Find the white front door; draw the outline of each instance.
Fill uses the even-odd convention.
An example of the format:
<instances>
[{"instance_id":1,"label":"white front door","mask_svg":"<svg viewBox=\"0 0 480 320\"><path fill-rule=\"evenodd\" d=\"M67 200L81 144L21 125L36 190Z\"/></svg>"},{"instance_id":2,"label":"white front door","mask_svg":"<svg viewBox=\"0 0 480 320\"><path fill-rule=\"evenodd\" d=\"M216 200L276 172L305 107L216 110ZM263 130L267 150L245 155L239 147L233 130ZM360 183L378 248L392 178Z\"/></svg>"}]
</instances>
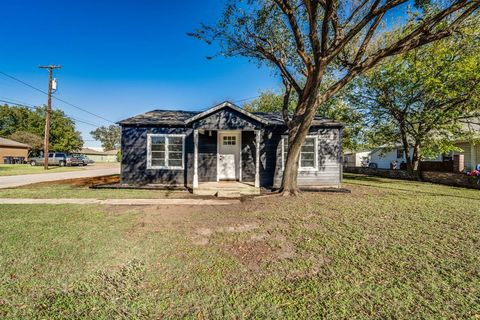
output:
<instances>
[{"instance_id":1,"label":"white front door","mask_svg":"<svg viewBox=\"0 0 480 320\"><path fill-rule=\"evenodd\" d=\"M218 180L238 180L239 178L240 156L241 136L239 132L226 131L222 132L220 131L218 134Z\"/></svg>"}]
</instances>

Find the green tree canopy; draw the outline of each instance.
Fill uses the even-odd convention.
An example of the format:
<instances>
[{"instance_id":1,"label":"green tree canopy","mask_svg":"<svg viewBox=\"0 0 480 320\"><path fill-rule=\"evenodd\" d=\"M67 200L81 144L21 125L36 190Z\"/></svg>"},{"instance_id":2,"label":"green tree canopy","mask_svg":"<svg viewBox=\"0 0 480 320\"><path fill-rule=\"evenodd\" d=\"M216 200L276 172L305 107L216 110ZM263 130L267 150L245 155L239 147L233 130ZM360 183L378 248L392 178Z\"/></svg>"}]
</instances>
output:
<instances>
[{"instance_id":1,"label":"green tree canopy","mask_svg":"<svg viewBox=\"0 0 480 320\"><path fill-rule=\"evenodd\" d=\"M457 149L454 144L458 140L472 139L472 133L464 123L480 115L480 31L480 24L476 24L461 34L443 40L390 59L358 80L350 97L350 101L366 116L367 125L370 127L369 138L372 144L379 145L401 143L406 151L407 165L411 171L417 171L420 159L427 157L434 157Z\"/></svg>"},{"instance_id":2,"label":"green tree canopy","mask_svg":"<svg viewBox=\"0 0 480 320\"><path fill-rule=\"evenodd\" d=\"M0 107L0 136L7 137L12 135L19 131L33 134L43 138L45 123L45 108L38 107L33 109L25 107L4 105ZM80 132L76 130L74 121L66 116L62 110L53 110L52 113L50 135L50 144L49 149L53 151L62 152L70 152L80 149L83 145L83 141Z\"/></svg>"},{"instance_id":3,"label":"green tree canopy","mask_svg":"<svg viewBox=\"0 0 480 320\"><path fill-rule=\"evenodd\" d=\"M253 100L243 105L244 109L250 112L282 112L283 102L283 93L276 92L272 90L268 90L261 92L259 96ZM292 98L289 102L289 106L288 108L291 113L295 108L295 102Z\"/></svg>"},{"instance_id":4,"label":"green tree canopy","mask_svg":"<svg viewBox=\"0 0 480 320\"><path fill-rule=\"evenodd\" d=\"M32 150L39 151L43 150L44 140L43 138L35 134L29 132L23 131L16 131L16 132L9 136L9 139L19 142L24 143L30 146Z\"/></svg>"},{"instance_id":5,"label":"green tree canopy","mask_svg":"<svg viewBox=\"0 0 480 320\"><path fill-rule=\"evenodd\" d=\"M356 150L363 146L364 119L361 113L346 102L343 94L339 94L333 99L326 103L323 108L318 111L318 115L324 118L336 120L344 124L342 139L342 145L343 149ZM269 90L263 92L255 99L250 102L244 104L244 108L248 111L253 112L257 111L262 112L282 112L283 102L283 94L281 93ZM296 103L294 99L290 99L289 111L292 112L295 108Z\"/></svg>"},{"instance_id":6,"label":"green tree canopy","mask_svg":"<svg viewBox=\"0 0 480 320\"><path fill-rule=\"evenodd\" d=\"M91 136L96 140L100 141L104 150L108 151L109 150L120 149L120 127L116 125L111 125L109 126L103 126L96 129L90 132Z\"/></svg>"}]
</instances>

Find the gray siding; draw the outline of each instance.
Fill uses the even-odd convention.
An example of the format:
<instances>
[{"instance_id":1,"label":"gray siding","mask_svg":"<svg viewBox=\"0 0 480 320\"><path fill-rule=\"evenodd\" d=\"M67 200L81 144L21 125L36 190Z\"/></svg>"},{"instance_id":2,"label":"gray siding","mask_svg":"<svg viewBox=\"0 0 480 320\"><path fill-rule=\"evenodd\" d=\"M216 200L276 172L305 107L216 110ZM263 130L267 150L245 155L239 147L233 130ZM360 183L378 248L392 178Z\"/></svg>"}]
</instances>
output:
<instances>
[{"instance_id":1,"label":"gray siding","mask_svg":"<svg viewBox=\"0 0 480 320\"><path fill-rule=\"evenodd\" d=\"M261 186L268 187L274 186L275 180L281 179L281 158L279 161L279 154L281 157L281 139L283 134L286 134L286 130L281 128L275 128L273 129L264 131L261 138L260 161L260 182Z\"/></svg>"},{"instance_id":2,"label":"gray siding","mask_svg":"<svg viewBox=\"0 0 480 320\"><path fill-rule=\"evenodd\" d=\"M202 133L199 134L198 153L198 170L199 182L212 181L216 181L217 177L217 131L205 131L202 135ZM193 165L192 167L192 175L193 173Z\"/></svg>"},{"instance_id":3,"label":"gray siding","mask_svg":"<svg viewBox=\"0 0 480 320\"><path fill-rule=\"evenodd\" d=\"M318 171L298 171L298 186L335 186L341 184L341 145L340 141L341 135L341 129L337 128L326 128L322 129L316 128L312 128L309 134L318 136ZM274 181L273 186L277 188L281 185L282 175L282 165L281 144L279 140L276 150L276 170L274 176Z\"/></svg>"},{"instance_id":4,"label":"gray siding","mask_svg":"<svg viewBox=\"0 0 480 320\"><path fill-rule=\"evenodd\" d=\"M242 145L241 149L242 181L249 182L255 182L255 175L256 171L255 164L256 151L255 142L255 133L252 131L242 131L242 138L241 136Z\"/></svg>"},{"instance_id":5,"label":"gray siding","mask_svg":"<svg viewBox=\"0 0 480 320\"><path fill-rule=\"evenodd\" d=\"M189 155L193 153L193 130L186 128L171 128L149 127L122 127L122 137L121 141L122 149L121 178L121 183L132 184L146 184L153 183L175 185L183 185L187 183L187 175L188 161L184 170L147 169L147 133L166 134L186 134L185 141L185 158L189 160Z\"/></svg>"}]
</instances>

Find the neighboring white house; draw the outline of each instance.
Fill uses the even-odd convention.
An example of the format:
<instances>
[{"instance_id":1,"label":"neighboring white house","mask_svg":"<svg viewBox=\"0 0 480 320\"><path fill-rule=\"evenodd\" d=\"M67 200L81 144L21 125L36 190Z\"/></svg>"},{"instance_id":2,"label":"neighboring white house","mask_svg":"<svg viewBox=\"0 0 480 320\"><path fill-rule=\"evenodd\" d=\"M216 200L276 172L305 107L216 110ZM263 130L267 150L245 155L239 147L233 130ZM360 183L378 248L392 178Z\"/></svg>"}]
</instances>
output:
<instances>
[{"instance_id":1,"label":"neighboring white house","mask_svg":"<svg viewBox=\"0 0 480 320\"><path fill-rule=\"evenodd\" d=\"M376 164L378 168L389 169L392 161L397 161L399 169L399 165L403 162L406 162L405 156L402 146L398 145L393 149L386 147L380 147L371 151L370 156L370 163ZM467 142L460 142L454 145L464 151L462 152L453 152L447 155L440 155L433 159L428 159L428 161L441 161L448 158L452 159L454 155L463 154L464 156L464 166L466 170L470 170L480 164L480 144L475 145L475 144ZM413 149L411 149L409 154L413 154Z\"/></svg>"},{"instance_id":2,"label":"neighboring white house","mask_svg":"<svg viewBox=\"0 0 480 320\"><path fill-rule=\"evenodd\" d=\"M370 159L370 163L375 163L378 168L385 169L389 169L390 165L393 161L397 161L397 169L399 169L401 163L406 161L405 153L401 144L396 144L394 148L386 146L379 147L371 151ZM453 153L446 155L439 155L434 158L425 159L431 161L442 161L448 159L453 159ZM410 155L414 154L413 153L413 148L410 149Z\"/></svg>"},{"instance_id":3,"label":"neighboring white house","mask_svg":"<svg viewBox=\"0 0 480 320\"><path fill-rule=\"evenodd\" d=\"M343 162L345 167L366 167L371 164L381 169L389 169L392 162L397 160L397 168L400 168L400 164L406 161L405 155L401 142L394 145L396 146L386 145L367 151L355 152L345 151ZM475 144L474 142L459 141L454 145L464 151L460 152L452 152L446 155L440 155L433 159L428 159L428 161L442 161L448 159L453 159L454 155L464 154L464 166L465 170L470 170L476 168L480 163L480 143ZM474 119L464 124L465 128L476 133L477 131L480 137L480 119ZM413 155L413 147L409 152Z\"/></svg>"},{"instance_id":4,"label":"neighboring white house","mask_svg":"<svg viewBox=\"0 0 480 320\"><path fill-rule=\"evenodd\" d=\"M476 144L468 142L459 142L459 143L455 145L463 150L463 152L455 152L452 154L463 154L464 156L464 165L466 170L471 170L475 168L480 164L480 144Z\"/></svg>"},{"instance_id":5,"label":"neighboring white house","mask_svg":"<svg viewBox=\"0 0 480 320\"><path fill-rule=\"evenodd\" d=\"M346 150L344 154L344 166L349 167L368 167L368 166L370 162L370 157L371 151L361 151L355 152Z\"/></svg>"},{"instance_id":6,"label":"neighboring white house","mask_svg":"<svg viewBox=\"0 0 480 320\"><path fill-rule=\"evenodd\" d=\"M393 161L397 161L398 164L397 169L402 162L406 162L405 154L399 144L396 148L391 150L387 147L380 147L375 149L371 151L370 158L370 163L375 164L377 168L385 169L389 169L390 165Z\"/></svg>"}]
</instances>

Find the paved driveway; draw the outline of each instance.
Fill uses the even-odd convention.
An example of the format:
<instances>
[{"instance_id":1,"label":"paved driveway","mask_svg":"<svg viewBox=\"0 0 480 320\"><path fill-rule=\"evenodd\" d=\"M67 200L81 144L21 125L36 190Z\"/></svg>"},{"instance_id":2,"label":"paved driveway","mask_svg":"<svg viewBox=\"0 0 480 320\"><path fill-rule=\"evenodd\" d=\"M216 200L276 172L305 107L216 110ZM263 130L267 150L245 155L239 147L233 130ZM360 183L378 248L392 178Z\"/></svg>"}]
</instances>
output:
<instances>
[{"instance_id":1,"label":"paved driveway","mask_svg":"<svg viewBox=\"0 0 480 320\"><path fill-rule=\"evenodd\" d=\"M95 165L85 167L85 170L77 171L50 173L34 174L11 176L0 176L0 188L10 188L35 183L52 181L69 179L93 177L109 175L116 174L120 174L120 168L118 165L112 166L102 166L96 167Z\"/></svg>"}]
</instances>

